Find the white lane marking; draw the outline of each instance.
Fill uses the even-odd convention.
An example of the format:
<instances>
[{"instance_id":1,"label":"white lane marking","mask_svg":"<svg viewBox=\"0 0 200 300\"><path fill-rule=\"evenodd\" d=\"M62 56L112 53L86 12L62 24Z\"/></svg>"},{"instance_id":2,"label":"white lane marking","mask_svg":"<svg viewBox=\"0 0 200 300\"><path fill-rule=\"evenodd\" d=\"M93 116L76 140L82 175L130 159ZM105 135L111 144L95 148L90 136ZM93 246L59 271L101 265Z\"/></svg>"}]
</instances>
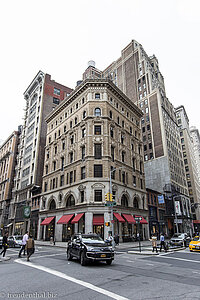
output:
<instances>
[{"instance_id":1,"label":"white lane marking","mask_svg":"<svg viewBox=\"0 0 200 300\"><path fill-rule=\"evenodd\" d=\"M59 255L66 255L66 253L60 253L58 254L50 254L39 256L31 257L31 259L41 258L45 257L49 257Z\"/></svg>"},{"instance_id":2,"label":"white lane marking","mask_svg":"<svg viewBox=\"0 0 200 300\"><path fill-rule=\"evenodd\" d=\"M154 266L154 264L153 264L148 263L145 265Z\"/></svg>"},{"instance_id":3,"label":"white lane marking","mask_svg":"<svg viewBox=\"0 0 200 300\"><path fill-rule=\"evenodd\" d=\"M101 294L103 294L111 298L118 300L129 300L129 299L106 290L98 287L94 285L84 281L76 279L67 275L63 273L46 267L39 265L33 264L30 262L25 262L21 260L17 259L15 262L37 269L41 271L43 271L53 275L64 279L80 285L84 287L92 290Z\"/></svg>"},{"instance_id":4,"label":"white lane marking","mask_svg":"<svg viewBox=\"0 0 200 300\"><path fill-rule=\"evenodd\" d=\"M200 261L191 260L187 259L179 258L172 257L162 256L162 258L164 258L178 260L190 262L196 263L200 263Z\"/></svg>"}]
</instances>

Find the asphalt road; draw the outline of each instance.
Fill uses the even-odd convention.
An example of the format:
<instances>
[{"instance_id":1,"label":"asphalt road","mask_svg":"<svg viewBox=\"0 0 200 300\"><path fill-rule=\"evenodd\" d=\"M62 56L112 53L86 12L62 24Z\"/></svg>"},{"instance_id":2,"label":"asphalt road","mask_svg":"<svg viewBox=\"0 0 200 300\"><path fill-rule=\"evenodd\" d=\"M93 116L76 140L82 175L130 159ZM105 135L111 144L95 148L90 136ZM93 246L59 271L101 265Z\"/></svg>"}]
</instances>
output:
<instances>
[{"instance_id":1,"label":"asphalt road","mask_svg":"<svg viewBox=\"0 0 200 300\"><path fill-rule=\"evenodd\" d=\"M187 250L156 256L143 256L128 254L124 252L118 252L112 265L108 266L104 263L100 263L90 264L84 267L76 260L68 262L66 258L65 249L42 246L37 246L35 254L31 257L30 262L27 262L25 257L18 259L18 249L10 248L6 254L12 258L7 261L0 262L0 299L51 299L84 300L115 299L119 300L132 299L136 300L145 299L165 299L169 300L184 299L200 299L200 253L191 253Z\"/></svg>"}]
</instances>

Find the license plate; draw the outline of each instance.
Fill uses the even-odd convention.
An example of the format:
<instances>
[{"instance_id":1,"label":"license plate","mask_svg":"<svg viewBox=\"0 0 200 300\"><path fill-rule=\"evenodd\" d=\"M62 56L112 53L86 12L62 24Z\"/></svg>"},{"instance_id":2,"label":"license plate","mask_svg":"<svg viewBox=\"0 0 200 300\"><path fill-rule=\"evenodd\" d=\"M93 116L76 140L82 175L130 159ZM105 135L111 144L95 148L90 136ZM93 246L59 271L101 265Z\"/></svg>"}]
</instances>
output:
<instances>
[{"instance_id":1,"label":"license plate","mask_svg":"<svg viewBox=\"0 0 200 300\"><path fill-rule=\"evenodd\" d=\"M107 256L105 255L107 254L102 254L101 256L102 258Z\"/></svg>"}]
</instances>

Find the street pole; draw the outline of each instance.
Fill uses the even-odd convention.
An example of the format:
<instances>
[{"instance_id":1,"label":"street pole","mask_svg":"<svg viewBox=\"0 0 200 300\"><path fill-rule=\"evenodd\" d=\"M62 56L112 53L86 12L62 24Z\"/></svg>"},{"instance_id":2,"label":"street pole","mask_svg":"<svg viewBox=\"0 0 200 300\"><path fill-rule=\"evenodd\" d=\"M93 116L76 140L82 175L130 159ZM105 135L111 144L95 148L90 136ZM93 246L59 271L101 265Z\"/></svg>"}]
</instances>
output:
<instances>
[{"instance_id":1,"label":"street pole","mask_svg":"<svg viewBox=\"0 0 200 300\"><path fill-rule=\"evenodd\" d=\"M176 211L175 198L176 197L172 196L173 198L174 206L175 214L176 226L176 230L178 234L178 228L177 215Z\"/></svg>"},{"instance_id":2,"label":"street pole","mask_svg":"<svg viewBox=\"0 0 200 300\"><path fill-rule=\"evenodd\" d=\"M111 224L112 233L112 237L113 237L112 241L113 249L115 245L114 238L114 229L113 214L113 206L112 204L110 208L111 210L111 222L112 226ZM109 187L110 193L110 198L112 194L112 172L116 169L110 171L110 189Z\"/></svg>"}]
</instances>

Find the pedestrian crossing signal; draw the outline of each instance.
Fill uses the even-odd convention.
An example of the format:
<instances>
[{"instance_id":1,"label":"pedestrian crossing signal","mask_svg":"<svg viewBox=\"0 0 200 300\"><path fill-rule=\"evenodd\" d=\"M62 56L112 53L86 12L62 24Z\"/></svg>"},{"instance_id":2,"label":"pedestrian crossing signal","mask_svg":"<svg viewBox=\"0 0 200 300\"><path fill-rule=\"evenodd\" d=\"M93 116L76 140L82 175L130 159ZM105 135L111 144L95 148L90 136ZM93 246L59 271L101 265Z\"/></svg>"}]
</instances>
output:
<instances>
[{"instance_id":1,"label":"pedestrian crossing signal","mask_svg":"<svg viewBox=\"0 0 200 300\"><path fill-rule=\"evenodd\" d=\"M110 226L110 222L105 222L105 226L109 227Z\"/></svg>"}]
</instances>

